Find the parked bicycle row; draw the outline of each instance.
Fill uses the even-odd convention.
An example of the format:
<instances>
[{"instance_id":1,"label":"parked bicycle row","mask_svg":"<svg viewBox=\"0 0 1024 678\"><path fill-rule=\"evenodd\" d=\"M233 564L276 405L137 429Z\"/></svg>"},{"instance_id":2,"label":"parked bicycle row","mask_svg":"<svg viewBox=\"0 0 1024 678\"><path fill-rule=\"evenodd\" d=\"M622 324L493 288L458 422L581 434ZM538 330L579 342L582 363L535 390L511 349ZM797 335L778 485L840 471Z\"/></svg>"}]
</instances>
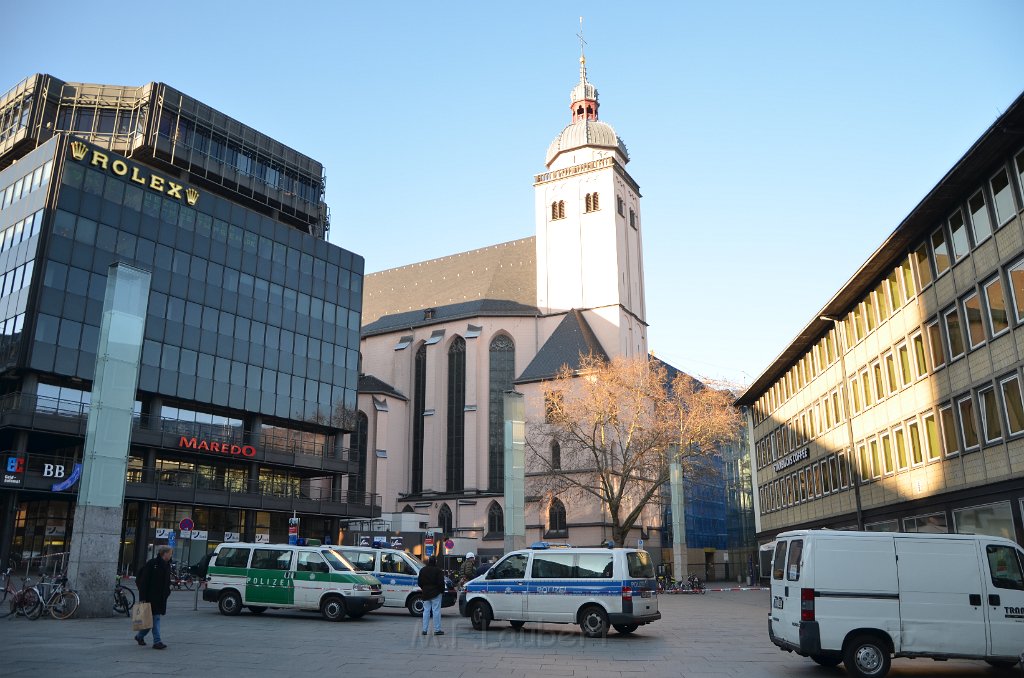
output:
<instances>
[{"instance_id":1,"label":"parked bicycle row","mask_svg":"<svg viewBox=\"0 0 1024 678\"><path fill-rule=\"evenodd\" d=\"M80 601L78 593L71 589L66 575L41 575L39 582L34 584L32 579L28 577L22 579L20 588L13 585L13 568L9 568L2 574L2 590L0 590L0 617L18 616L33 620L37 619L45 613L56 619L67 619L73 616L79 607Z\"/></svg>"}]
</instances>

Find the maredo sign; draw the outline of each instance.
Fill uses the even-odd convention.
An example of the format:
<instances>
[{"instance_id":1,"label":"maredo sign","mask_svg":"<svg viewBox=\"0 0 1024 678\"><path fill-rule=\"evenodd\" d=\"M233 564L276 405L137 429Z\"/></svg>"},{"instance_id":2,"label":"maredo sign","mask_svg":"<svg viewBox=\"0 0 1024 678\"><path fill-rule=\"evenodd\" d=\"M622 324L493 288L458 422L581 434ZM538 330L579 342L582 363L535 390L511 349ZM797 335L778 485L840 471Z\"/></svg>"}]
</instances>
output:
<instances>
[{"instance_id":1,"label":"maredo sign","mask_svg":"<svg viewBox=\"0 0 1024 678\"><path fill-rule=\"evenodd\" d=\"M225 442L215 441L209 441L194 437L181 436L179 442L179 448L190 449L225 455L236 456L241 456L249 458L255 457L256 453L255 447L248 445L241 446Z\"/></svg>"}]
</instances>

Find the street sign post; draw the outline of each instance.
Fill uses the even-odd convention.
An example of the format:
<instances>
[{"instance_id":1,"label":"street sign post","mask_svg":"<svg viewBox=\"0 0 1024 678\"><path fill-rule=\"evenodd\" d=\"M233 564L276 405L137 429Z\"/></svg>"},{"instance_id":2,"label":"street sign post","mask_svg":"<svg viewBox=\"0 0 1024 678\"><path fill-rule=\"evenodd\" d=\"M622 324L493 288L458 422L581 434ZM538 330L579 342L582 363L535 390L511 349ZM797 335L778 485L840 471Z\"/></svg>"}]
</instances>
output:
<instances>
[{"instance_id":1,"label":"street sign post","mask_svg":"<svg viewBox=\"0 0 1024 678\"><path fill-rule=\"evenodd\" d=\"M195 526L193 520L189 517L187 517L182 519L179 523L179 529L183 532L191 532Z\"/></svg>"}]
</instances>

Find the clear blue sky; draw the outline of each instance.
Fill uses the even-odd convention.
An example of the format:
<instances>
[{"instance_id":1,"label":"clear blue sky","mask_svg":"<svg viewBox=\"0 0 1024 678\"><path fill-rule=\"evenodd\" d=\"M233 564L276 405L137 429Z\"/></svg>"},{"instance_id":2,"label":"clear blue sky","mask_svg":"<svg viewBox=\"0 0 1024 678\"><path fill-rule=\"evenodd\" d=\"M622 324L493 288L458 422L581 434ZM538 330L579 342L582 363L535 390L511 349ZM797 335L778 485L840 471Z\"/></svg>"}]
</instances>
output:
<instances>
[{"instance_id":1,"label":"clear blue sky","mask_svg":"<svg viewBox=\"0 0 1024 678\"><path fill-rule=\"evenodd\" d=\"M615 127L633 155L628 169L641 186L650 346L660 357L694 374L749 381L758 375L1024 87L1024 3L1019 0L870 0L806 2L617 2L277 3L181 2L159 3L13 3L4 10L4 55L0 62L0 91L35 72L49 72L65 80L135 84L161 80L325 163L334 242L364 256L370 272L534 234L532 175L542 171L546 147L569 120L568 94L578 77L578 15L584 14L589 76L601 92L601 118Z\"/></svg>"}]
</instances>

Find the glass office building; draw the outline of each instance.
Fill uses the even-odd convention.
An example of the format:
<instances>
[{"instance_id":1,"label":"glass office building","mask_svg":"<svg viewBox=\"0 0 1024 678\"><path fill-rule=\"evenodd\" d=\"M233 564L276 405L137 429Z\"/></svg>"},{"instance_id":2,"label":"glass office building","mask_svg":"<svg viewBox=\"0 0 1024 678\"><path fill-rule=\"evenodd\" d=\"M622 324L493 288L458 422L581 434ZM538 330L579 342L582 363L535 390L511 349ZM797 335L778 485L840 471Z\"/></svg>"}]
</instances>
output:
<instances>
[{"instance_id":1,"label":"glass office building","mask_svg":"<svg viewBox=\"0 0 1024 678\"><path fill-rule=\"evenodd\" d=\"M126 481L122 566L130 570L173 534L179 561L194 562L221 540L286 541L292 512L300 516L303 536L336 539L341 518L379 516L379 498L359 491L360 463L345 446L355 418L363 259L325 241L329 220L322 198L323 172L320 164L158 82L139 88L67 83L37 74L0 98L0 417L0 563L65 552L70 540L107 272L116 261L147 270L152 278ZM194 523L190 531L180 529L185 517Z\"/></svg>"}]
</instances>

